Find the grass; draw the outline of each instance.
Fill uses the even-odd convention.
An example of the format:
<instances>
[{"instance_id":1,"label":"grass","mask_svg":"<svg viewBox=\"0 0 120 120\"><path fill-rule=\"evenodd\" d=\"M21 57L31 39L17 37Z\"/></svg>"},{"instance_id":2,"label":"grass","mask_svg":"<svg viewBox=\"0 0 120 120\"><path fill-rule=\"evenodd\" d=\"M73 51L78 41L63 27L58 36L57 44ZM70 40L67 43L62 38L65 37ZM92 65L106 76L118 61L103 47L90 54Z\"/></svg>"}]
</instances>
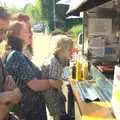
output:
<instances>
[{"instance_id":1,"label":"grass","mask_svg":"<svg viewBox=\"0 0 120 120\"><path fill-rule=\"evenodd\" d=\"M78 37L79 33L83 31L83 25L81 24L77 25L76 25L71 28L68 32L72 34L73 38L77 39L76 38Z\"/></svg>"}]
</instances>

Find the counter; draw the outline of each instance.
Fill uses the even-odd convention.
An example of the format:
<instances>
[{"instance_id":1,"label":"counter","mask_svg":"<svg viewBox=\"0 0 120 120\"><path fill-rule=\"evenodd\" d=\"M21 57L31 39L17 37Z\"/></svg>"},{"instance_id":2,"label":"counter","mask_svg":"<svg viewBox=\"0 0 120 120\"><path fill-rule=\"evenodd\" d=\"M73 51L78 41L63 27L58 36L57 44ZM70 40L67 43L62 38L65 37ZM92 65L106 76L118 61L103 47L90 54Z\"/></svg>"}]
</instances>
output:
<instances>
[{"instance_id":1,"label":"counter","mask_svg":"<svg viewBox=\"0 0 120 120\"><path fill-rule=\"evenodd\" d=\"M115 120L114 116L112 114L111 106L110 102L95 102L85 103L85 102L81 100L81 93L80 95L78 84L80 82L74 82L74 80L70 80L70 84L72 88L73 92L73 94L78 105L80 114L81 116L80 120Z\"/></svg>"}]
</instances>

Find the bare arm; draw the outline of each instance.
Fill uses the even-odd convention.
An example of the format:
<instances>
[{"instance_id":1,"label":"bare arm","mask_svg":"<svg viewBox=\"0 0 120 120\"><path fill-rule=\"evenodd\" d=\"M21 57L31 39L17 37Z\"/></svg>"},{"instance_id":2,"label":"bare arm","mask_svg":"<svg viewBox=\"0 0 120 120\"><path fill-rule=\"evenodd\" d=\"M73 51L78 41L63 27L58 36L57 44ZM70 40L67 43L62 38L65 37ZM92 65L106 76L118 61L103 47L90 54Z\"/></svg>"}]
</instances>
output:
<instances>
[{"instance_id":1,"label":"bare arm","mask_svg":"<svg viewBox=\"0 0 120 120\"><path fill-rule=\"evenodd\" d=\"M11 91L7 91L0 93L0 103L3 104L11 104L11 103L15 104L19 102L20 100L22 95L19 89L20 88L17 88Z\"/></svg>"},{"instance_id":2,"label":"bare arm","mask_svg":"<svg viewBox=\"0 0 120 120\"><path fill-rule=\"evenodd\" d=\"M27 84L29 88L35 91L41 91L51 88L55 88L59 89L62 84L58 81L60 80L51 80L53 79L45 80L44 79L40 80L35 79L30 81L27 83ZM0 103L3 104L7 104L5 103L10 104L15 104L19 102L22 96L22 93L21 93L19 88L15 88L15 89L11 91L7 91L0 93Z\"/></svg>"},{"instance_id":3,"label":"bare arm","mask_svg":"<svg viewBox=\"0 0 120 120\"><path fill-rule=\"evenodd\" d=\"M30 87L28 88L30 88L35 91L41 91L51 88L60 88L58 87L62 84L59 84L58 80L53 80L51 79L47 80L43 79L39 80L35 79L30 81L26 84Z\"/></svg>"},{"instance_id":4,"label":"bare arm","mask_svg":"<svg viewBox=\"0 0 120 120\"><path fill-rule=\"evenodd\" d=\"M51 80L43 80L45 79L40 80L34 79L35 80L31 80L31 81L27 83L28 87L35 91L41 91L51 88L59 88L60 85L58 81L50 79ZM15 104L19 103L20 99L21 101L22 94L23 93L21 93L19 88L15 88L15 89L11 91L7 91L0 93L0 104Z\"/></svg>"}]
</instances>

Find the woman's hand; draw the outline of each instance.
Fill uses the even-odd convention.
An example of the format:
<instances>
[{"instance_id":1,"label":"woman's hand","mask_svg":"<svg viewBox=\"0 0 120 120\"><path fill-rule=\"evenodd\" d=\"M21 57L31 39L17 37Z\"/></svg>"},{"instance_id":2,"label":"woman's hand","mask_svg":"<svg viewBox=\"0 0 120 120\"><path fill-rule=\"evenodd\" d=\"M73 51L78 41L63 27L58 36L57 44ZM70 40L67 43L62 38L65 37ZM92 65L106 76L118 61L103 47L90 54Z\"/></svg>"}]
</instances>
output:
<instances>
[{"instance_id":1,"label":"woman's hand","mask_svg":"<svg viewBox=\"0 0 120 120\"><path fill-rule=\"evenodd\" d=\"M11 96L10 94L11 98L11 103L15 104L19 103L22 97L22 94L19 88L15 88L14 90L10 91L11 93L10 92Z\"/></svg>"},{"instance_id":2,"label":"woman's hand","mask_svg":"<svg viewBox=\"0 0 120 120\"><path fill-rule=\"evenodd\" d=\"M7 91L0 93L0 103L3 104L17 104L20 100L22 95L19 89L17 88L11 91Z\"/></svg>"},{"instance_id":3,"label":"woman's hand","mask_svg":"<svg viewBox=\"0 0 120 120\"><path fill-rule=\"evenodd\" d=\"M7 104L11 102L11 95L9 91L5 91L5 92L0 93L0 104Z\"/></svg>"}]
</instances>

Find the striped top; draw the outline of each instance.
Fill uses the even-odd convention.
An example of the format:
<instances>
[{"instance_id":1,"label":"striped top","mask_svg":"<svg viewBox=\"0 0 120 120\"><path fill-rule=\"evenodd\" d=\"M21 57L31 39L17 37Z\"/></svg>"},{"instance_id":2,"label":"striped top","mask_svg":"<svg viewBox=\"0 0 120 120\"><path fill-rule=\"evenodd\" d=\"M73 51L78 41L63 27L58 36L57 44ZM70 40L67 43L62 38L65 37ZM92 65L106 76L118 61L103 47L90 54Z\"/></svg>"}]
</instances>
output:
<instances>
[{"instance_id":1,"label":"striped top","mask_svg":"<svg viewBox=\"0 0 120 120\"><path fill-rule=\"evenodd\" d=\"M47 59L46 60L42 65L41 67L42 77L42 78L51 79L57 80L61 80L62 79L61 75L62 77L63 67L61 63L60 63L58 58L53 55L52 55Z\"/></svg>"}]
</instances>

